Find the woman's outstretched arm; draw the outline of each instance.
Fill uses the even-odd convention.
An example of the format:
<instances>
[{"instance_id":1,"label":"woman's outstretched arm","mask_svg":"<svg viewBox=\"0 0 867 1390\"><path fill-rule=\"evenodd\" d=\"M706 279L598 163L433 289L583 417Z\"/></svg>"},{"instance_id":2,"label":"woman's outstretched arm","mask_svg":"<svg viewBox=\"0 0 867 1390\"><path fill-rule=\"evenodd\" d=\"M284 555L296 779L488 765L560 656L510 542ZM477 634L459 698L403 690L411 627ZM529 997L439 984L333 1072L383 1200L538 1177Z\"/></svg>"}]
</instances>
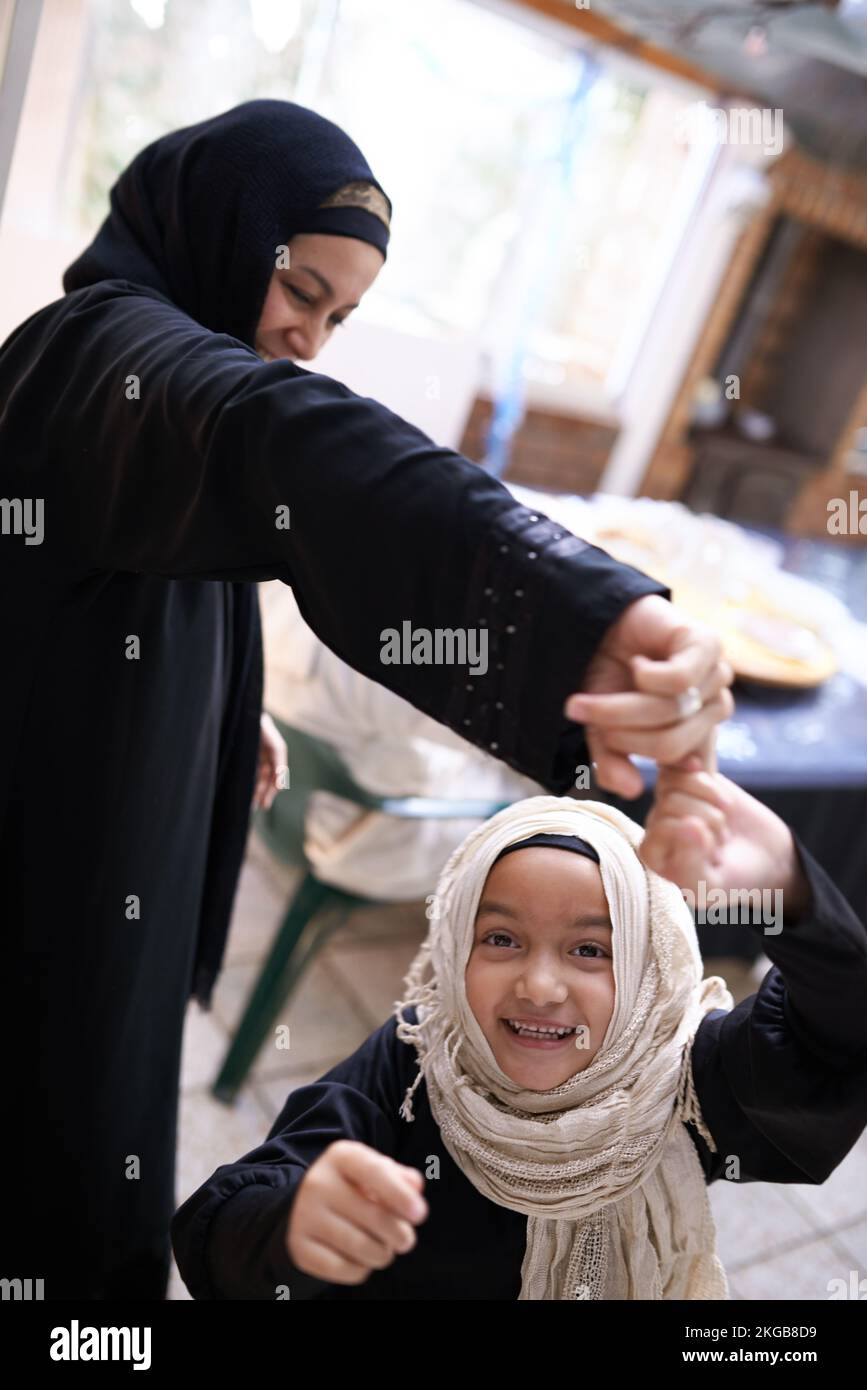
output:
<instances>
[{"instance_id":1,"label":"woman's outstretched arm","mask_svg":"<svg viewBox=\"0 0 867 1390\"><path fill-rule=\"evenodd\" d=\"M8 437L21 443L3 459L7 494L44 499L44 541L17 554L16 573L76 577L96 571L129 571L183 578L278 579L292 585L300 610L317 635L347 663L551 790L566 791L588 757L582 728L564 717L565 699L580 688L595 652L630 604L669 590L516 502L498 481L371 399L358 397L337 382L284 361L264 365L245 344L207 331L161 296L121 281L105 281L55 303L22 324L0 351L0 386Z\"/></svg>"}]
</instances>

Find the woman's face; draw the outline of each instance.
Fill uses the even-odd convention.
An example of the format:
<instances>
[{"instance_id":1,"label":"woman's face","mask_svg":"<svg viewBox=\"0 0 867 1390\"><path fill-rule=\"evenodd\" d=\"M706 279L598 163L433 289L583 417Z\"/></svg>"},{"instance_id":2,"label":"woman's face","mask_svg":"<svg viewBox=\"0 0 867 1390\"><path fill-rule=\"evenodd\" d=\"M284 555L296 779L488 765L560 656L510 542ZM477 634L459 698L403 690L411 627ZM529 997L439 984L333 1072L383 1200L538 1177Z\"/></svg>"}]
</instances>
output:
<instances>
[{"instance_id":1,"label":"woman's face","mask_svg":"<svg viewBox=\"0 0 867 1390\"><path fill-rule=\"evenodd\" d=\"M599 867L587 857L551 847L533 847L512 852L495 864L488 875L476 916L474 939L465 974L467 1000L502 1071L526 1090L552 1090L589 1065L599 1049L611 1019L615 1000L611 923ZM539 1027L566 1027L573 1030L562 1039L515 1032L516 1023Z\"/></svg>"},{"instance_id":2,"label":"woman's face","mask_svg":"<svg viewBox=\"0 0 867 1390\"><path fill-rule=\"evenodd\" d=\"M335 327L346 319L370 286L384 263L384 258L378 248L356 238L322 234L300 234L289 240L288 268L277 268L273 272L255 334L255 349L266 362L280 358L303 362L314 358L325 344Z\"/></svg>"}]
</instances>

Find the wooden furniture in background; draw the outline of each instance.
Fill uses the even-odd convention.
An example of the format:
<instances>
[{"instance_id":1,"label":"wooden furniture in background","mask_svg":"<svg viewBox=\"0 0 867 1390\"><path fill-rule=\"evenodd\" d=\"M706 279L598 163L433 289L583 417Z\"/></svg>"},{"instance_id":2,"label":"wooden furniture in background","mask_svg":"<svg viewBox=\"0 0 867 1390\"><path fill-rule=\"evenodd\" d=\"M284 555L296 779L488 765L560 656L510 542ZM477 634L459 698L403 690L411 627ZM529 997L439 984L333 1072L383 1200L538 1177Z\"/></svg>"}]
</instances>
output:
<instances>
[{"instance_id":1,"label":"wooden furniture in background","mask_svg":"<svg viewBox=\"0 0 867 1390\"><path fill-rule=\"evenodd\" d=\"M509 481L556 492L591 493L596 489L617 434L617 426L531 407L527 412L512 441L510 463L505 475ZM478 463L484 460L486 436L492 413L492 401L480 395L475 401L458 450Z\"/></svg>"},{"instance_id":2,"label":"wooden furniture in background","mask_svg":"<svg viewBox=\"0 0 867 1390\"><path fill-rule=\"evenodd\" d=\"M728 274L664 428L641 490L652 497L681 498L697 510L710 510L739 521L780 525L791 534L828 536L828 502L858 489L867 497L865 478L848 471L856 432L867 425L867 177L839 174L794 149L777 161L769 175L773 195L741 237ZM779 427L778 437L766 444L741 439L732 427L707 433L690 427L696 388L705 376L723 381L733 368L740 376L740 407L749 406L773 416ZM855 530L839 540L865 545L867 537Z\"/></svg>"}]
</instances>

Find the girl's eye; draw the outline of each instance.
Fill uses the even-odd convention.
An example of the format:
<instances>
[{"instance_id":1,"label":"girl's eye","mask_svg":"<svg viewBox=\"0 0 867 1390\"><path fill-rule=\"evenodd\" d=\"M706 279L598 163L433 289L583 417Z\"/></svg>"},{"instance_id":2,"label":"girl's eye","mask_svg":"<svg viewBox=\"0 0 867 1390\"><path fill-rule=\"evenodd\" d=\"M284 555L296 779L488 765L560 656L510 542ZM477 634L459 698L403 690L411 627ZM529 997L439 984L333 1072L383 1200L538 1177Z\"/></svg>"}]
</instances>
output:
<instances>
[{"instance_id":1,"label":"girl's eye","mask_svg":"<svg viewBox=\"0 0 867 1390\"><path fill-rule=\"evenodd\" d=\"M491 931L483 939L483 944L495 945L496 946L504 942L510 944L513 940L508 933L500 931Z\"/></svg>"},{"instance_id":2,"label":"girl's eye","mask_svg":"<svg viewBox=\"0 0 867 1390\"><path fill-rule=\"evenodd\" d=\"M585 942L575 949L579 952L583 952L588 949L599 954L587 957L584 958L598 959L605 958L605 951L597 943L589 942Z\"/></svg>"}]
</instances>

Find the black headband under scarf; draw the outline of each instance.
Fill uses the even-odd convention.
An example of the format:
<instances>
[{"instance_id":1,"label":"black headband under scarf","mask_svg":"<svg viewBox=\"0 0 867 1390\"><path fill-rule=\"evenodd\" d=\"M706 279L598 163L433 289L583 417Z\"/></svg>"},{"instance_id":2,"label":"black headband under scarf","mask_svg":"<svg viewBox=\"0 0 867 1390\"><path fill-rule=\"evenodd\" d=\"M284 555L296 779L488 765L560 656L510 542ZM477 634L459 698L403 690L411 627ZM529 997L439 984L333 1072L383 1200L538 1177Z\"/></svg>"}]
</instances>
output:
<instances>
[{"instance_id":1,"label":"black headband under scarf","mask_svg":"<svg viewBox=\"0 0 867 1390\"><path fill-rule=\"evenodd\" d=\"M512 851L533 847L554 847L579 853L599 864L600 860L597 852L591 845L579 837L561 834L537 833L530 837L505 847L497 856L494 863Z\"/></svg>"},{"instance_id":2,"label":"black headband under scarf","mask_svg":"<svg viewBox=\"0 0 867 1390\"><path fill-rule=\"evenodd\" d=\"M110 190L110 212L90 246L66 270L62 284L67 293L106 279L122 279L156 289L206 328L232 336L251 346L277 256L277 247L303 231L352 236L376 246L385 258L390 231L379 217L361 207L319 205L348 182L371 182L388 199L357 146L336 124L291 101L251 100L208 120L174 131L148 145L133 159Z\"/></svg>"}]
</instances>

